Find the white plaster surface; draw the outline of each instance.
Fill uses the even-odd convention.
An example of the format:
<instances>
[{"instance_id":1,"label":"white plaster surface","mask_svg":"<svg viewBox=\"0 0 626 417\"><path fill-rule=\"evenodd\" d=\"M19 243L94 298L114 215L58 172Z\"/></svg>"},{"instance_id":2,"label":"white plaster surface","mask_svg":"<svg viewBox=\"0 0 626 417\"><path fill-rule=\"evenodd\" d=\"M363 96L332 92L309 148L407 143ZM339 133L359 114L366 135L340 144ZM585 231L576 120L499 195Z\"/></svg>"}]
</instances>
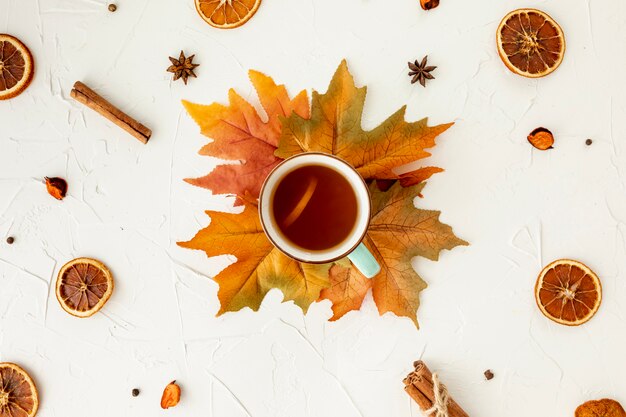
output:
<instances>
[{"instance_id":1,"label":"white plaster surface","mask_svg":"<svg viewBox=\"0 0 626 417\"><path fill-rule=\"evenodd\" d=\"M246 26L234 31L213 30L196 15L192 0L118 0L118 12L110 13L102 0L0 0L0 30L22 38L36 57L36 75L32 86L18 98L0 103L0 358L24 364L39 383L42 417L115 416L340 416L344 417L417 416L421 414L403 390L402 379L415 359L425 358L472 417L570 417L581 401L607 396L626 402L626 81L626 4L623 0L513 1L489 0L444 0L437 10L422 12L417 0L264 0L259 12ZM358 83L369 86L364 123L371 128L405 103L410 121L429 115L432 123L457 122L440 140L431 162L447 169L429 181L421 207L442 210L442 219L473 245L444 253L438 263L416 258L414 265L430 286L422 295L419 332L408 319L378 315L370 296L361 310L331 324L329 302L314 305L306 316L276 290L267 297L259 313L244 311L217 318L217 285L210 279L229 262L176 246L209 222L205 209L230 210L233 199L190 186L182 179L207 174L218 161L196 154L206 140L179 103L183 98L198 102L226 102L229 86L257 104L246 70L262 70L295 92L307 87L324 91L340 60L346 57ZM546 79L528 80L509 73L498 58L493 37L500 18L515 7L543 8L561 23L567 38L567 53L561 67ZM597 317L580 328L563 328L544 319L533 302L535 277L545 263L564 256L582 260L600 274L605 298ZM52 288L61 264L77 256L94 256L109 265L116 278L116 292L101 313L83 321L61 311ZM68 97L71 85L80 79L155 131L146 146ZM174 83L165 69L181 49L196 56L198 79ZM406 61L428 55L437 69L427 89L408 83ZM530 148L525 136L536 126L546 126L556 134L555 149L544 153ZM162 411L158 405L162 389L173 378L180 382L184 395L178 408ZM69 180L69 195L62 203L50 198L40 180L45 176L62 176ZM482 374L488 367L497 375L487 383ZM137 399L129 394L134 386L143 390ZM11 247L3 241L9 234L17 239Z\"/></svg>"}]
</instances>

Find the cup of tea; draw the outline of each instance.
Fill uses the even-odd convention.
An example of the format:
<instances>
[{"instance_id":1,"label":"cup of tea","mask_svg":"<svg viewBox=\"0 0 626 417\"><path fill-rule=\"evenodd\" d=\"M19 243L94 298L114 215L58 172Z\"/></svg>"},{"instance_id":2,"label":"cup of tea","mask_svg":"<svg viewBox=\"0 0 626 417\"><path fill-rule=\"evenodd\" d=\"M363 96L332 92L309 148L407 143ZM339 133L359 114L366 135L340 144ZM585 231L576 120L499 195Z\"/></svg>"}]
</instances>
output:
<instances>
[{"instance_id":1,"label":"cup of tea","mask_svg":"<svg viewBox=\"0 0 626 417\"><path fill-rule=\"evenodd\" d=\"M262 225L266 235L276 247L288 256L298 261L308 263L328 263L347 257L364 276L371 278L380 272L380 267L376 260L362 242L369 226L371 214L371 201L368 188L360 174L349 164L341 159L331 155L311 152L297 155L287 159L273 169L266 179L262 187L259 199L259 212Z\"/></svg>"}]
</instances>

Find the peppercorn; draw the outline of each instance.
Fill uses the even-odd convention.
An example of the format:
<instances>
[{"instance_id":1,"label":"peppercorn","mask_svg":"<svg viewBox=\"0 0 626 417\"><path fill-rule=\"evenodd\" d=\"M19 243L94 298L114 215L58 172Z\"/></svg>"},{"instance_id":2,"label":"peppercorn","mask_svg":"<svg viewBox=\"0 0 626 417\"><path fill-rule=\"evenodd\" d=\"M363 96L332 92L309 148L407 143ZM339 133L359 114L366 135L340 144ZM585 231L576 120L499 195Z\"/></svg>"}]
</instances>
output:
<instances>
[{"instance_id":1,"label":"peppercorn","mask_svg":"<svg viewBox=\"0 0 626 417\"><path fill-rule=\"evenodd\" d=\"M108 10L111 12L115 12L117 10L117 6L114 4L109 4L108 6Z\"/></svg>"},{"instance_id":2,"label":"peppercorn","mask_svg":"<svg viewBox=\"0 0 626 417\"><path fill-rule=\"evenodd\" d=\"M140 390L138 388L134 388L132 391L132 395L133 397L137 397L140 393Z\"/></svg>"}]
</instances>

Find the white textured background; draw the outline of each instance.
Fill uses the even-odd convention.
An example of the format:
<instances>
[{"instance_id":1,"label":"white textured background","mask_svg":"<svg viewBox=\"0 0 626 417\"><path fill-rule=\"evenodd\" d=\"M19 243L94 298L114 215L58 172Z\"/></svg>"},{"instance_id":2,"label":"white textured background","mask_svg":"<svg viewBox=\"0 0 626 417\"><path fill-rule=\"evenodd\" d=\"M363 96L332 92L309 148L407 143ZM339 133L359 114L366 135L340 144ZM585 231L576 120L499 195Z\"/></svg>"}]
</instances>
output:
<instances>
[{"instance_id":1,"label":"white textured background","mask_svg":"<svg viewBox=\"0 0 626 417\"><path fill-rule=\"evenodd\" d=\"M119 0L117 13L109 13L102 0L0 0L0 30L22 38L36 57L36 76L30 88L18 98L0 103L0 358L21 363L33 374L41 390L41 416L303 416L419 416L400 381L421 356L440 373L455 397L472 417L572 416L576 406L585 400L609 395L626 403L626 223L626 4L623 0L515 1L489 0L444 0L437 10L422 12L416 0L264 0L256 17L235 32L211 29L196 14L192 0ZM226 101L229 86L256 102L246 75L249 68L262 70L294 92L311 87L324 91L337 65L345 56L358 83L369 87L364 124L370 128L406 102L410 121L429 115L433 124L456 120L456 125L441 137L432 162L447 169L429 182L421 206L442 210L442 219L473 245L445 252L437 264L420 258L413 263L431 286L423 292L419 332L407 318L379 317L369 296L362 310L329 325L329 302L314 305L306 317L291 303L281 304L282 294L272 291L258 313L244 311L217 318L217 285L210 280L226 263L175 246L209 222L203 209L229 209L232 200L186 184L181 180L209 173L216 160L195 154L206 141L179 104L182 98L200 102ZM514 8L529 6L543 8L561 23L567 38L567 55L559 70L543 80L527 80L507 72L494 49L494 32L501 17ZM533 285L543 264L560 257L578 258L597 271L604 285L604 302L596 318L580 328L563 328L545 319L534 305ZM101 313L85 321L68 316L57 304L52 284L62 263L79 256L97 257L110 266L116 278L116 292ZM68 97L75 80L82 80L155 131L145 146ZM196 56L198 79L174 83L165 70L181 48ZM408 82L406 61L427 55L438 68L426 90ZM557 140L554 151L540 152L530 148L525 135L539 125L553 130ZM172 378L180 381L184 395L178 408L162 412L158 404L162 389ZM66 176L71 189L62 203L50 198L41 182L43 176ZM493 368L496 378L486 383L482 373ZM15 245L3 243L6 235L16 236ZM129 394L134 386L143 391L137 399Z\"/></svg>"}]
</instances>

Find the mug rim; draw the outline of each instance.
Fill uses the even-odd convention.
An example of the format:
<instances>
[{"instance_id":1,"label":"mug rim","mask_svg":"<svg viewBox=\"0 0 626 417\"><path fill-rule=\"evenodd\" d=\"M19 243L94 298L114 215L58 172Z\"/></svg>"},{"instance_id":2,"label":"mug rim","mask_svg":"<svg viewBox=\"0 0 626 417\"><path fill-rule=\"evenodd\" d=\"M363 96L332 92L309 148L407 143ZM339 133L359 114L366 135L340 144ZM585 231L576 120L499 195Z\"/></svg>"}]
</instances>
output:
<instances>
[{"instance_id":1,"label":"mug rim","mask_svg":"<svg viewBox=\"0 0 626 417\"><path fill-rule=\"evenodd\" d=\"M270 241L274 247L290 258L302 263L313 264L324 264L334 262L347 256L357 248L363 241L369 229L371 218L371 194L367 185L364 179L352 165L346 161L334 155L321 152L304 152L292 156L282 161L272 169L266 177L263 183L259 194L258 205L258 212L262 228L265 235ZM280 167L288 161L310 155L316 155L331 158L343 164L352 171L357 174L367 193L366 212L366 222L361 235L356 243L350 248L341 254L328 259L315 261L306 260L292 254L277 244L268 231L262 211L263 203L262 197L267 185L268 181L275 172ZM343 173L339 172L344 177Z\"/></svg>"}]
</instances>

